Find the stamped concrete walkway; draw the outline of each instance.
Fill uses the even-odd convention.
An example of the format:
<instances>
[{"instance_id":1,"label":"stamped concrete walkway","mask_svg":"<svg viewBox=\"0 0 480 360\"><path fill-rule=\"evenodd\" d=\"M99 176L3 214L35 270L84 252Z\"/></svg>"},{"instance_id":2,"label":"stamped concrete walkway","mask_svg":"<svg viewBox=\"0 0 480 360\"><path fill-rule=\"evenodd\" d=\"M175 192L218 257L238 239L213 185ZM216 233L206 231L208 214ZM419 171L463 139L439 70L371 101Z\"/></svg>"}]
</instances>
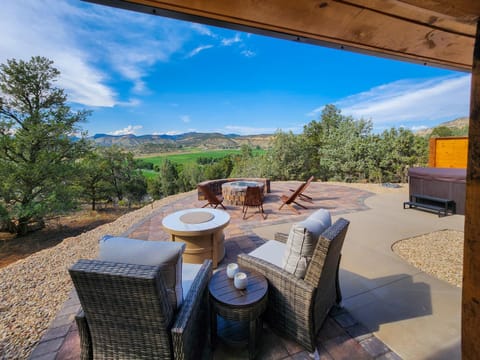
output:
<instances>
[{"instance_id":1,"label":"stamped concrete walkway","mask_svg":"<svg viewBox=\"0 0 480 360\"><path fill-rule=\"evenodd\" d=\"M226 206L232 221L225 230L226 239L225 243L226 255L219 267L236 260L236 256L242 252L249 252L273 236L274 231L280 229L287 231L293 222L303 219L316 209L323 208L329 209L334 217L343 216L354 222L360 221L363 225L351 224L344 248L341 278L345 301L345 306L333 310L318 335L317 341L318 359L401 359L388 346L372 333L376 334L383 323L379 320L374 326L362 314L375 312L375 304L364 301L361 296L367 293L369 289L378 287L368 287L368 282L360 281L366 278L361 266L356 268L355 263L370 264L370 269L375 269L378 260L374 257L367 259L360 259L356 256L357 238L356 232L363 227L368 229L367 234L376 232L375 224L389 214L384 214L382 208L376 209L368 223L363 219L356 220L356 216L373 211L364 201L374 200L380 196L368 192L348 187L321 183L312 183L307 192L314 198L314 204L307 204L308 210L300 209L299 216L287 208L278 211L280 195L299 185L295 182L273 182L272 191L265 200L266 219L250 210L247 220L242 220L241 207ZM31 355L31 359L79 359L79 340L73 317L79 308L78 300L73 292L71 298L67 302L46 334ZM133 238L152 240L167 240L170 236L160 227L163 217L177 210L202 206L205 202L198 202L195 191L158 209L142 221L136 224L123 235ZM257 359L306 359L310 356L298 345L277 335L266 326ZM221 345L214 350L213 359L247 359L246 348L233 351L229 348ZM369 237L362 236L363 241L370 242ZM394 207L401 207L401 202L395 202ZM358 296L358 304L354 299ZM436 215L427 214L432 218ZM364 252L360 256L368 255ZM376 255L370 252L369 256Z\"/></svg>"},{"instance_id":2,"label":"stamped concrete walkway","mask_svg":"<svg viewBox=\"0 0 480 360\"><path fill-rule=\"evenodd\" d=\"M392 251L392 245L397 241L441 230L449 229L463 231L464 227L464 215L440 217L433 213L410 209L403 209L402 204L408 197L408 192L399 193L377 194L366 199L365 204L369 210L342 214L351 222L342 252L340 279L343 296L342 306L357 320L398 355L404 359L419 359L452 360L461 359L460 341L461 327L461 289L436 278L410 265ZM280 224L274 226L254 229L259 236L266 236L275 231L283 232L288 230L289 224Z\"/></svg>"}]
</instances>

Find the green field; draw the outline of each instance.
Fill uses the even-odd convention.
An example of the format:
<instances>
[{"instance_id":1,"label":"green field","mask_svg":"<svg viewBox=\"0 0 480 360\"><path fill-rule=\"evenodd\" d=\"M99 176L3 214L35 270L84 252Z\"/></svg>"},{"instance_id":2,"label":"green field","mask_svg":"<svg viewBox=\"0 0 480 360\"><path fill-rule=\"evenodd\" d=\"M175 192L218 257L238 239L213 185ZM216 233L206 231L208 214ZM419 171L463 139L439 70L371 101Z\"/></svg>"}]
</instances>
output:
<instances>
[{"instance_id":1,"label":"green field","mask_svg":"<svg viewBox=\"0 0 480 360\"><path fill-rule=\"evenodd\" d=\"M151 163L154 165L159 165L166 159L170 160L171 162L179 164L194 163L199 158L221 158L226 156L230 154L239 154L242 152L236 148L231 150L214 150L194 152L171 154L162 154L157 156L149 157L138 157L143 161ZM254 149L252 154L256 155L263 154L266 150L258 149Z\"/></svg>"},{"instance_id":2,"label":"green field","mask_svg":"<svg viewBox=\"0 0 480 360\"><path fill-rule=\"evenodd\" d=\"M158 172L153 171L155 170L150 170L142 169L141 172L145 178L150 179L152 179L158 176Z\"/></svg>"}]
</instances>

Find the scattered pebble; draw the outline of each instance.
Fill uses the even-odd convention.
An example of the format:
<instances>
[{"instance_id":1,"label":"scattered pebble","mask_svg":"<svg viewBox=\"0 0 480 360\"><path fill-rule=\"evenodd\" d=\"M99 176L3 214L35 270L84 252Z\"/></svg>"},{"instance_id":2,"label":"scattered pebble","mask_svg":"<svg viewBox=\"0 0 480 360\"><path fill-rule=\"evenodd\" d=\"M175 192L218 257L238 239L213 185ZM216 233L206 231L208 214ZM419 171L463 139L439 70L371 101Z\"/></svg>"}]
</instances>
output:
<instances>
[{"instance_id":1,"label":"scattered pebble","mask_svg":"<svg viewBox=\"0 0 480 360\"><path fill-rule=\"evenodd\" d=\"M463 261L463 249L464 233L460 231L450 230L442 230L415 237L398 241L392 247L394 252L408 262L417 268L427 273L458 287L462 287Z\"/></svg>"},{"instance_id":2,"label":"scattered pebble","mask_svg":"<svg viewBox=\"0 0 480 360\"><path fill-rule=\"evenodd\" d=\"M49 325L68 298L72 285L67 269L81 258L96 258L98 253L98 241L104 234L120 235L147 216L155 209L185 194L178 194L155 202L140 209L124 215L113 222L99 227L75 237L66 238L57 246L43 250L0 269L0 359L27 359L29 355L45 332Z\"/></svg>"}]
</instances>

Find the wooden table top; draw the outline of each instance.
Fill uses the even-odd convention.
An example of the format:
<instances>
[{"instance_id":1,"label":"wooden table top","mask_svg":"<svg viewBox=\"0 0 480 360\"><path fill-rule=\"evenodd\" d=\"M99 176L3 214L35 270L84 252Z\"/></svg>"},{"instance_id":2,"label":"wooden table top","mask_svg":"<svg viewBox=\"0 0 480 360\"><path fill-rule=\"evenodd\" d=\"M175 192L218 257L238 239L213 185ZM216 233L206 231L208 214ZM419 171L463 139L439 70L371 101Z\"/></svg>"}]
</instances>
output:
<instances>
[{"instance_id":1,"label":"wooden table top","mask_svg":"<svg viewBox=\"0 0 480 360\"><path fill-rule=\"evenodd\" d=\"M254 271L240 268L240 271L246 273L248 277L248 284L246 288L242 290L239 290L234 287L233 279L229 279L226 274L226 269L220 270L213 275L209 283L209 290L212 297L217 301L230 306L237 307L248 306L256 303L264 297L268 289L268 284L266 278L259 273Z\"/></svg>"},{"instance_id":2,"label":"wooden table top","mask_svg":"<svg viewBox=\"0 0 480 360\"><path fill-rule=\"evenodd\" d=\"M163 218L162 223L163 228L169 233L181 236L192 236L201 235L207 233L211 233L217 230L222 229L227 226L230 221L230 215L225 211L217 209L191 208L193 209L186 209L174 212L175 213L170 214ZM196 213L201 214L209 214L213 216L207 221L197 223L185 222L181 220L184 215L195 215Z\"/></svg>"}]
</instances>

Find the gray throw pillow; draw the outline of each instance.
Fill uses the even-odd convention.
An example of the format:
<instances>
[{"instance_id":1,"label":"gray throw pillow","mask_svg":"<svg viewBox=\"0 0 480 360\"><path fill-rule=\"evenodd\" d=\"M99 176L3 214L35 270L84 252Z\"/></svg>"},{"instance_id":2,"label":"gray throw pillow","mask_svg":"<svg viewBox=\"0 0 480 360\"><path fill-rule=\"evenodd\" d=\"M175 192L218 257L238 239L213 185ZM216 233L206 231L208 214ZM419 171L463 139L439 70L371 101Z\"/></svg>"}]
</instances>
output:
<instances>
[{"instance_id":1,"label":"gray throw pillow","mask_svg":"<svg viewBox=\"0 0 480 360\"><path fill-rule=\"evenodd\" d=\"M299 278L303 279L305 275L309 263L311 259L320 235L331 225L331 215L326 209L319 209L303 221L292 226L287 241L282 265L284 269Z\"/></svg>"}]
</instances>

